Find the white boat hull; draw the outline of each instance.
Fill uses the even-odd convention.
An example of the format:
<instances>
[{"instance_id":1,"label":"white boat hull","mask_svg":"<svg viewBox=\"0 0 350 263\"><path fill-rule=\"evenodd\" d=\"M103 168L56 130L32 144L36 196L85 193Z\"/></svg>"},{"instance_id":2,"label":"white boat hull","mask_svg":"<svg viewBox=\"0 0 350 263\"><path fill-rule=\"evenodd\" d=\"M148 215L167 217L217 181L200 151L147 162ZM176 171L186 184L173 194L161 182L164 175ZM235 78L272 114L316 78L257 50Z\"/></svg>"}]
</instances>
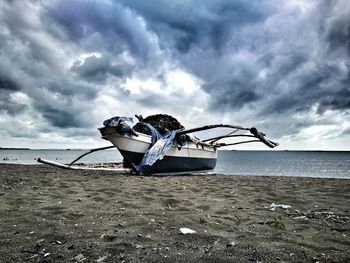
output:
<instances>
[{"instance_id":1,"label":"white boat hull","mask_svg":"<svg viewBox=\"0 0 350 263\"><path fill-rule=\"evenodd\" d=\"M158 173L177 172L212 170L215 167L217 158L217 151L214 146L197 144L193 142L185 142L187 143L179 148L175 141L174 144L166 153L163 159L158 161L150 167L146 167L145 173ZM106 127L100 129L103 138L111 142L120 152L128 164L138 165L141 161L146 151L150 148L151 142L151 136L137 132L138 136L122 135L118 134L114 128Z\"/></svg>"}]
</instances>

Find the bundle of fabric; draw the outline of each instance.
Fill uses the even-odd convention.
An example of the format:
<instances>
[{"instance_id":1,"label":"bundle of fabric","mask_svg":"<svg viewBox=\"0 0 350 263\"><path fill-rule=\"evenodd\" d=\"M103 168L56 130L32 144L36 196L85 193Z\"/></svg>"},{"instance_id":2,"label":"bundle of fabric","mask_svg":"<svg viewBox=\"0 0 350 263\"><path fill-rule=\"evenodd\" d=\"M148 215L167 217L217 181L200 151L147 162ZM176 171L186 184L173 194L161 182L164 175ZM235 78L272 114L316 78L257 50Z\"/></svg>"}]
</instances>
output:
<instances>
[{"instance_id":1,"label":"bundle of fabric","mask_svg":"<svg viewBox=\"0 0 350 263\"><path fill-rule=\"evenodd\" d=\"M103 124L106 127L115 127L117 130L119 134L123 135L128 134L126 135L131 135L138 136L135 132L131 127L131 126L133 123L133 119L132 117L128 117L122 116L123 117L117 116L115 116L104 121Z\"/></svg>"}]
</instances>

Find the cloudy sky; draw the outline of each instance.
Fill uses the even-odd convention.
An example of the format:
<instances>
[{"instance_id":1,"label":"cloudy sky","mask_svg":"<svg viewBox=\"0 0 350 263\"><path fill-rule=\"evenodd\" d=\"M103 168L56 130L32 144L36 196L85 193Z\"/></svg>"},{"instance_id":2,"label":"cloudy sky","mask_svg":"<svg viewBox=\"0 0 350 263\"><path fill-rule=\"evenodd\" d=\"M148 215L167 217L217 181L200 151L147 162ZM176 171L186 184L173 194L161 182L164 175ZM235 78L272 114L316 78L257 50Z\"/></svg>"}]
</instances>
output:
<instances>
[{"instance_id":1,"label":"cloudy sky","mask_svg":"<svg viewBox=\"0 0 350 263\"><path fill-rule=\"evenodd\" d=\"M255 126L280 143L279 149L294 149L350 150L350 2L346 0L292 0L288 1L270 0L257 1L229 0L174 0L170 1L108 0L0 0L0 147L64 148L105 146L109 143L102 140L97 130L105 119L114 116L141 114L168 113L179 119L187 128L216 123L233 123L248 127Z\"/></svg>"}]
</instances>

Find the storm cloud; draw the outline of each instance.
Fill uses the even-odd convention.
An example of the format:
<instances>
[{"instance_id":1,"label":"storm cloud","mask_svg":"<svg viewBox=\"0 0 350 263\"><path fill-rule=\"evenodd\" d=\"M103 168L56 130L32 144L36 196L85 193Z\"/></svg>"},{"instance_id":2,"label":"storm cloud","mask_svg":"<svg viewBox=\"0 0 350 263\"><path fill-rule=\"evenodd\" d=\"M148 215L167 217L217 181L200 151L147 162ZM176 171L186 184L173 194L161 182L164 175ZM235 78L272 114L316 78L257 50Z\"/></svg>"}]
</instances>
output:
<instances>
[{"instance_id":1,"label":"storm cloud","mask_svg":"<svg viewBox=\"0 0 350 263\"><path fill-rule=\"evenodd\" d=\"M49 143L48 134L57 136L57 141L72 143L67 139L99 137L93 132L106 118L116 115L150 114L162 112L173 114L188 126L219 122L231 122L248 125L257 125L275 137L288 142L286 147L299 148L310 134L324 141L324 148L349 148L350 106L350 6L347 0L329 1L278 1L274 0L254 1L228 0L188 1L143 1L129 0L111 1L56 0L42 1L14 1L0 2L0 145L11 146L5 143L12 137L21 138L20 128L28 126L17 146L32 143L27 131L37 134L38 141ZM23 121L13 124L14 118ZM313 148L311 140L307 146ZM12 123L13 131L7 124Z\"/></svg>"}]
</instances>

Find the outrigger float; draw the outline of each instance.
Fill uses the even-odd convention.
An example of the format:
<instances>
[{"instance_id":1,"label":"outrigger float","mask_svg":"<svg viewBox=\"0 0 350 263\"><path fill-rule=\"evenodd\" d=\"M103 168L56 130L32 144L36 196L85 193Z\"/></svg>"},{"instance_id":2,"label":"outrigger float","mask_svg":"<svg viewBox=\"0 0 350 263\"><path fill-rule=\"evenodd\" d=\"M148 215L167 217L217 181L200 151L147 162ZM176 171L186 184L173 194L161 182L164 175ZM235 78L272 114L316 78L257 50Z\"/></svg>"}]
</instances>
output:
<instances>
[{"instance_id":1,"label":"outrigger float","mask_svg":"<svg viewBox=\"0 0 350 263\"><path fill-rule=\"evenodd\" d=\"M114 117L103 122L105 127L99 128L102 138L112 143L112 146L93 149L75 159L70 164L66 165L38 158L39 162L63 168L70 169L108 170L122 173L153 174L182 173L191 173L201 171L210 171L216 167L218 149L229 146L258 142L262 143L271 148L278 146L278 143L272 141L266 138L264 133L260 132L255 128L247 128L235 125L227 124L214 124L186 130L175 118L169 115L161 114L145 117L135 115L139 121L132 127L133 121L131 117ZM112 169L106 168L83 168L72 165L86 155L98 151L107 149L116 147L124 158L123 163L123 168ZM202 140L192 135L194 133L218 128L227 128L231 131L222 135L204 139ZM230 139L230 142L223 142L224 139Z\"/></svg>"}]
</instances>

